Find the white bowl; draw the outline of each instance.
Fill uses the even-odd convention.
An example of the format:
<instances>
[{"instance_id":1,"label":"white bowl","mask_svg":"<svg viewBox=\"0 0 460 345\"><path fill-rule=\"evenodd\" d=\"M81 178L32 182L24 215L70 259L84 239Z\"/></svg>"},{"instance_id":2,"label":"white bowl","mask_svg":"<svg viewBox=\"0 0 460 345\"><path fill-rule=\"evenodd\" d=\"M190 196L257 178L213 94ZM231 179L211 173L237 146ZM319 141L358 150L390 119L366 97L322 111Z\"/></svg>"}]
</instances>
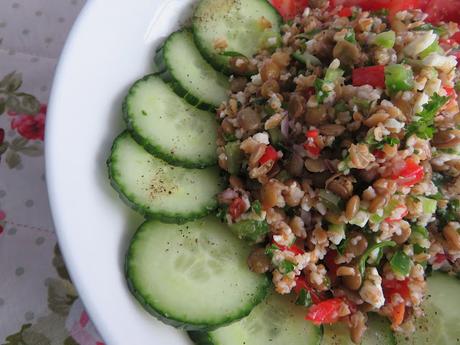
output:
<instances>
[{"instance_id":1,"label":"white bowl","mask_svg":"<svg viewBox=\"0 0 460 345\"><path fill-rule=\"evenodd\" d=\"M161 323L146 313L129 293L124 276L124 256L130 237L143 220L123 204L110 186L105 161L109 154L112 140L124 127L121 115L121 102L129 86L137 79L151 72L154 51L160 41L191 16L192 0L99 0L88 3L79 17L69 37L56 72L48 114L46 134L46 163L48 187L55 226L62 251L71 276L92 319L108 345L143 345L150 344L173 345L192 344L186 334Z\"/></svg>"}]
</instances>

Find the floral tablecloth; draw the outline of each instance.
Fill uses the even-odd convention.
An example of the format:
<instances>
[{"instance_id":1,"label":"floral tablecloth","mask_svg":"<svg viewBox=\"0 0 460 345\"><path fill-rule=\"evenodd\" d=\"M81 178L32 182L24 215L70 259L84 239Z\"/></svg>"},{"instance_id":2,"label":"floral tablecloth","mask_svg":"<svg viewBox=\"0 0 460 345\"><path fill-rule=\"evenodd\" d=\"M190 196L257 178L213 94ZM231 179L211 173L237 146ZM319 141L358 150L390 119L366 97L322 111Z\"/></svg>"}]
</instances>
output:
<instances>
[{"instance_id":1,"label":"floral tablecloth","mask_svg":"<svg viewBox=\"0 0 460 345\"><path fill-rule=\"evenodd\" d=\"M0 0L0 345L60 345L64 344L99 345L103 342L88 317L67 272L58 247L48 204L44 171L43 144L47 102L54 71L61 50L70 27L84 4L84 0Z\"/></svg>"}]
</instances>

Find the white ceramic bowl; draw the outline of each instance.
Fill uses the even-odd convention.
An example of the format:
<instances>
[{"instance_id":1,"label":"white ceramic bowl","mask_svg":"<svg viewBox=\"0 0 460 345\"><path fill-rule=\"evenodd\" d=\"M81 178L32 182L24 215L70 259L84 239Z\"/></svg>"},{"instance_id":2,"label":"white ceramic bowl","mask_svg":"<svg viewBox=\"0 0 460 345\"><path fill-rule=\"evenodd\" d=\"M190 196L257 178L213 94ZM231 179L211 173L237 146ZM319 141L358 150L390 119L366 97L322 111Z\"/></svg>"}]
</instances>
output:
<instances>
[{"instance_id":1,"label":"white ceramic bowl","mask_svg":"<svg viewBox=\"0 0 460 345\"><path fill-rule=\"evenodd\" d=\"M175 345L191 344L185 333L166 326L147 314L129 293L125 281L123 271L124 256L131 235L143 219L123 205L109 185L105 161L108 156L113 138L124 128L121 116L121 102L128 88L135 80L152 71L152 61L155 49L160 41L191 16L192 0L93 0L88 3L76 22L63 51L57 70L49 106L46 134L46 162L48 187L55 226L68 269L90 315L108 345L144 345L148 344Z\"/></svg>"}]
</instances>

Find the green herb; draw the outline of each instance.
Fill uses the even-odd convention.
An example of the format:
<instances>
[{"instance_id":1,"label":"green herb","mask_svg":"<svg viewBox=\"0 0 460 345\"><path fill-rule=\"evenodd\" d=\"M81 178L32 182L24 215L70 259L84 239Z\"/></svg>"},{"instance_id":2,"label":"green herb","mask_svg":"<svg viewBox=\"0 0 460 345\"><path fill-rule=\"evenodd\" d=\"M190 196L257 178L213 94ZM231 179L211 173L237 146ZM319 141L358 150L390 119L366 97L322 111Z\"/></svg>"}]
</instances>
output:
<instances>
[{"instance_id":1,"label":"green herb","mask_svg":"<svg viewBox=\"0 0 460 345\"><path fill-rule=\"evenodd\" d=\"M460 92L460 82L456 82L454 88L456 92Z\"/></svg>"},{"instance_id":2,"label":"green herb","mask_svg":"<svg viewBox=\"0 0 460 345\"><path fill-rule=\"evenodd\" d=\"M319 195L321 203L323 203L325 207L334 212L340 213L342 211L342 207L341 202L342 199L335 194L327 190L323 189L319 191Z\"/></svg>"},{"instance_id":3,"label":"green herb","mask_svg":"<svg viewBox=\"0 0 460 345\"><path fill-rule=\"evenodd\" d=\"M392 137L388 136L382 139L384 140L380 141L384 144L387 144L391 146L394 146L400 144L400 142L399 138L395 137Z\"/></svg>"},{"instance_id":4,"label":"green herb","mask_svg":"<svg viewBox=\"0 0 460 345\"><path fill-rule=\"evenodd\" d=\"M429 234L428 235L428 231L425 227L417 225L412 225L411 228L411 232L415 234L418 234L424 238L428 238Z\"/></svg>"},{"instance_id":5,"label":"green herb","mask_svg":"<svg viewBox=\"0 0 460 345\"><path fill-rule=\"evenodd\" d=\"M389 14L389 10L386 8L381 8L381 9L374 11L373 11L369 14L372 16L388 16Z\"/></svg>"},{"instance_id":6,"label":"green herb","mask_svg":"<svg viewBox=\"0 0 460 345\"><path fill-rule=\"evenodd\" d=\"M420 245L416 243L416 244L413 245L414 254L419 254L424 253L426 252L425 248L421 247Z\"/></svg>"},{"instance_id":7,"label":"green herb","mask_svg":"<svg viewBox=\"0 0 460 345\"><path fill-rule=\"evenodd\" d=\"M216 217L222 221L225 222L227 221L226 217L227 217L228 206L226 205L221 205L218 209L216 213Z\"/></svg>"},{"instance_id":8,"label":"green herb","mask_svg":"<svg viewBox=\"0 0 460 345\"><path fill-rule=\"evenodd\" d=\"M280 264L279 267L280 271L285 274L289 273L293 271L295 271L294 270L296 266L295 264L287 260L283 260Z\"/></svg>"},{"instance_id":9,"label":"green herb","mask_svg":"<svg viewBox=\"0 0 460 345\"><path fill-rule=\"evenodd\" d=\"M224 140L227 142L229 142L236 141L237 139L237 138L234 133L223 133Z\"/></svg>"},{"instance_id":10,"label":"green herb","mask_svg":"<svg viewBox=\"0 0 460 345\"><path fill-rule=\"evenodd\" d=\"M404 276L405 276L409 275L411 267L411 260L409 256L402 251L397 251L393 256L390 261L390 265L394 273Z\"/></svg>"},{"instance_id":11,"label":"green herb","mask_svg":"<svg viewBox=\"0 0 460 345\"><path fill-rule=\"evenodd\" d=\"M316 93L317 100L319 104L322 104L329 94L329 92L323 91L324 81L323 79L317 78L314 83L314 86Z\"/></svg>"},{"instance_id":12,"label":"green herb","mask_svg":"<svg viewBox=\"0 0 460 345\"><path fill-rule=\"evenodd\" d=\"M355 33L353 29L349 29L344 38L347 41L354 44L355 43L357 42L356 39Z\"/></svg>"},{"instance_id":13,"label":"green herb","mask_svg":"<svg viewBox=\"0 0 460 345\"><path fill-rule=\"evenodd\" d=\"M265 252L265 254L271 258L272 258L276 250L280 250L279 249L275 244L270 244L270 245L266 247Z\"/></svg>"},{"instance_id":14,"label":"green herb","mask_svg":"<svg viewBox=\"0 0 460 345\"><path fill-rule=\"evenodd\" d=\"M260 215L262 210L262 208L261 204L259 200L255 200L251 205L251 209L257 214Z\"/></svg>"},{"instance_id":15,"label":"green herb","mask_svg":"<svg viewBox=\"0 0 460 345\"><path fill-rule=\"evenodd\" d=\"M439 188L448 183L452 180L452 177L450 176L444 175L438 172L433 172L432 179L433 183Z\"/></svg>"},{"instance_id":16,"label":"green herb","mask_svg":"<svg viewBox=\"0 0 460 345\"><path fill-rule=\"evenodd\" d=\"M272 128L268 130L268 133L270 138L270 142L274 145L276 146L277 145L282 141L282 135L281 131L279 127L275 127L277 128Z\"/></svg>"},{"instance_id":17,"label":"green herb","mask_svg":"<svg viewBox=\"0 0 460 345\"><path fill-rule=\"evenodd\" d=\"M225 51L218 54L220 55L230 57L242 57L247 58L244 54L234 51Z\"/></svg>"},{"instance_id":18,"label":"green herb","mask_svg":"<svg viewBox=\"0 0 460 345\"><path fill-rule=\"evenodd\" d=\"M429 102L423 105L423 110L417 114L417 120L413 121L408 125L407 132L408 137L414 134L423 139L432 139L435 132L434 121L435 117L439 111L448 101L449 97L445 96L441 96L436 93L434 93Z\"/></svg>"},{"instance_id":19,"label":"green herb","mask_svg":"<svg viewBox=\"0 0 460 345\"><path fill-rule=\"evenodd\" d=\"M344 255L346 247L347 247L349 240L349 238L344 238L337 247L337 250L340 255Z\"/></svg>"},{"instance_id":20,"label":"green herb","mask_svg":"<svg viewBox=\"0 0 460 345\"><path fill-rule=\"evenodd\" d=\"M308 40L312 39L314 36L320 32L321 32L321 29L314 29L308 32L304 33L303 33L296 35L296 38L304 38Z\"/></svg>"},{"instance_id":21,"label":"green herb","mask_svg":"<svg viewBox=\"0 0 460 345\"><path fill-rule=\"evenodd\" d=\"M364 274L366 263L369 257L374 250L386 247L392 247L396 246L396 243L392 241L383 241L385 242L376 243L367 249L364 253L359 260L358 265L361 275L362 276L364 276Z\"/></svg>"},{"instance_id":22,"label":"green herb","mask_svg":"<svg viewBox=\"0 0 460 345\"><path fill-rule=\"evenodd\" d=\"M360 110L365 112L367 113L370 107L371 103L370 101L362 98L357 97L353 97L352 100L352 101Z\"/></svg>"},{"instance_id":23,"label":"green herb","mask_svg":"<svg viewBox=\"0 0 460 345\"><path fill-rule=\"evenodd\" d=\"M295 303L297 305L303 306L305 307L309 307L313 304L310 292L309 292L304 289L303 288L300 292L298 297Z\"/></svg>"},{"instance_id":24,"label":"green herb","mask_svg":"<svg viewBox=\"0 0 460 345\"><path fill-rule=\"evenodd\" d=\"M243 239L250 243L257 243L264 239L269 230L269 224L264 220L260 221L251 219L245 219L232 224L229 227L230 229L238 238Z\"/></svg>"},{"instance_id":25,"label":"green herb","mask_svg":"<svg viewBox=\"0 0 460 345\"><path fill-rule=\"evenodd\" d=\"M346 104L343 100L341 100L335 104L334 107L335 111L339 113L349 111L349 110Z\"/></svg>"},{"instance_id":26,"label":"green herb","mask_svg":"<svg viewBox=\"0 0 460 345\"><path fill-rule=\"evenodd\" d=\"M276 175L276 179L282 182L284 182L293 177L285 170L281 170L279 174Z\"/></svg>"},{"instance_id":27,"label":"green herb","mask_svg":"<svg viewBox=\"0 0 460 345\"><path fill-rule=\"evenodd\" d=\"M446 208L438 208L437 213L436 211L437 218L439 221L439 228L443 228L446 224L452 221L459 221L460 219L460 202L458 199L454 199L449 202Z\"/></svg>"},{"instance_id":28,"label":"green herb","mask_svg":"<svg viewBox=\"0 0 460 345\"><path fill-rule=\"evenodd\" d=\"M432 24L428 23L424 24L412 29L414 31L426 31L433 30L434 33L441 37L447 34L447 31L445 27L441 26L433 26Z\"/></svg>"},{"instance_id":29,"label":"green herb","mask_svg":"<svg viewBox=\"0 0 460 345\"><path fill-rule=\"evenodd\" d=\"M306 65L308 67L306 68L311 68L315 66L319 66L321 65L321 61L313 55L305 51L306 52L300 53L299 51L295 51L297 52L292 53L292 57L298 61Z\"/></svg>"}]
</instances>

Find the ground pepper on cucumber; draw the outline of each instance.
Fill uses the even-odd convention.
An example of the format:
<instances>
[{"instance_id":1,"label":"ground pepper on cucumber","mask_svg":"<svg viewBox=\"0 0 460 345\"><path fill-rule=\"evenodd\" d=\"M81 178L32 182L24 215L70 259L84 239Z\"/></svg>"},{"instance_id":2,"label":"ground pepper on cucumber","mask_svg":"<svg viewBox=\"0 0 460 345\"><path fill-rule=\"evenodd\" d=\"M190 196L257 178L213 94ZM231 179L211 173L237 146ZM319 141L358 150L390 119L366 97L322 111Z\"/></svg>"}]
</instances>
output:
<instances>
[{"instance_id":1,"label":"ground pepper on cucumber","mask_svg":"<svg viewBox=\"0 0 460 345\"><path fill-rule=\"evenodd\" d=\"M264 0L200 0L194 12L192 26L173 33L156 52L155 62L158 72L136 82L127 95L123 108L127 129L115 141L108 164L112 184L126 202L148 218L133 237L126 260L126 272L130 290L148 311L170 325L188 330L192 339L199 345L318 344L455 344L460 342L457 290L460 284L454 277L460 268L460 115L457 100L460 32L457 23L429 23L414 2L389 1L348 7L322 0L306 1L273 0L273 6Z\"/></svg>"}]
</instances>

